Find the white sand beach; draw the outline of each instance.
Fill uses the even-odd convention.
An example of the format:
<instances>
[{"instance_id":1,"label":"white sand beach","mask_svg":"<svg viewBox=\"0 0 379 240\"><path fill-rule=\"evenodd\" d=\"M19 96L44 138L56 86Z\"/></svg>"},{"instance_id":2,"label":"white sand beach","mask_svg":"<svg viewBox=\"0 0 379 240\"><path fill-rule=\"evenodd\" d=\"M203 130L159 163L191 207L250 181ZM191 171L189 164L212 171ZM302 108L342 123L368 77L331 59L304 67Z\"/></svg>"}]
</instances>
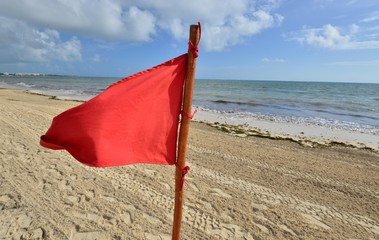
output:
<instances>
[{"instance_id":1,"label":"white sand beach","mask_svg":"<svg viewBox=\"0 0 379 240\"><path fill-rule=\"evenodd\" d=\"M221 131L204 123L192 122L190 130L187 162L191 169L187 176L185 184L185 202L182 230L182 239L379 239L379 155L375 150L375 141L358 139L363 145L344 146L340 144L304 144L300 141L280 140L237 132L233 134ZM0 89L0 239L159 239L171 239L171 232L174 196L174 166L148 165L144 164L107 168L91 168L81 164L65 151L54 151L43 148L39 145L39 137L46 131L55 115L81 103L72 101L64 101L16 90ZM295 129L305 140L310 129ZM331 138L326 131L320 131L326 140ZM339 142L355 143L346 137ZM195 117L201 121L201 112ZM262 125L254 127L263 129ZM374 150L366 149L364 145Z\"/></svg>"}]
</instances>

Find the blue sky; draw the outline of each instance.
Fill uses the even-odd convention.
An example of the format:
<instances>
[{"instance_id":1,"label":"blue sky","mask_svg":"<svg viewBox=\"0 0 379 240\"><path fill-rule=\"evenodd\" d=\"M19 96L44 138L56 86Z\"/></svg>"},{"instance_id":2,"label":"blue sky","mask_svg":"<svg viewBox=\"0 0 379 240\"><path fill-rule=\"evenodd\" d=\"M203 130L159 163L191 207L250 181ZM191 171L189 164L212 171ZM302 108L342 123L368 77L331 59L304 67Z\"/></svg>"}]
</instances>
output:
<instances>
[{"instance_id":1,"label":"blue sky","mask_svg":"<svg viewBox=\"0 0 379 240\"><path fill-rule=\"evenodd\" d=\"M79 1L57 0L1 0L0 5L0 72L18 72L64 74L70 75L123 77L153 66L186 52L189 25L200 21L203 28L196 77L202 79L290 80L301 81L371 82L379 83L379 0L309 0L305 1L285 0L194 0L190 1L154 0L83 0Z\"/></svg>"}]
</instances>

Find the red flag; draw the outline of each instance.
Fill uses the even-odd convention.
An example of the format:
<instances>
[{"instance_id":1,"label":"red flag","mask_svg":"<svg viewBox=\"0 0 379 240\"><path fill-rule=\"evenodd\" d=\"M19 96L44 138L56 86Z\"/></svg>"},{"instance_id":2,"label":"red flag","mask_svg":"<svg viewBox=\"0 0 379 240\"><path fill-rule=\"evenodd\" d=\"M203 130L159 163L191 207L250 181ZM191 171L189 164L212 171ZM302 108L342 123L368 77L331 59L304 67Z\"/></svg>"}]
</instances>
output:
<instances>
[{"instance_id":1,"label":"red flag","mask_svg":"<svg viewBox=\"0 0 379 240\"><path fill-rule=\"evenodd\" d=\"M182 101L183 85L186 71L187 53L178 57L152 68L130 76L110 86L102 93L87 102L66 111L55 117L50 128L40 139L40 144L45 147L56 150L63 149L67 150L71 155L84 164L96 167L103 167L124 165L136 163L171 164L176 163L176 147L178 124Z\"/></svg>"}]
</instances>

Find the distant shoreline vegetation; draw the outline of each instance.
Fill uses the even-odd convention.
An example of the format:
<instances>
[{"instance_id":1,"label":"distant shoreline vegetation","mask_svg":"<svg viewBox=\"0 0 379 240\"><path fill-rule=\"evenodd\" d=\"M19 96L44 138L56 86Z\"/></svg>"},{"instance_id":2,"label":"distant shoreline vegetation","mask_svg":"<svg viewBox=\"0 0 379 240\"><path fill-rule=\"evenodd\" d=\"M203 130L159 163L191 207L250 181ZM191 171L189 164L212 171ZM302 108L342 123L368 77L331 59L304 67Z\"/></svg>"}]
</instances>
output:
<instances>
[{"instance_id":1,"label":"distant shoreline vegetation","mask_svg":"<svg viewBox=\"0 0 379 240\"><path fill-rule=\"evenodd\" d=\"M0 76L57 76L66 77L67 75L50 74L34 73L12 73L4 72L0 72Z\"/></svg>"}]
</instances>

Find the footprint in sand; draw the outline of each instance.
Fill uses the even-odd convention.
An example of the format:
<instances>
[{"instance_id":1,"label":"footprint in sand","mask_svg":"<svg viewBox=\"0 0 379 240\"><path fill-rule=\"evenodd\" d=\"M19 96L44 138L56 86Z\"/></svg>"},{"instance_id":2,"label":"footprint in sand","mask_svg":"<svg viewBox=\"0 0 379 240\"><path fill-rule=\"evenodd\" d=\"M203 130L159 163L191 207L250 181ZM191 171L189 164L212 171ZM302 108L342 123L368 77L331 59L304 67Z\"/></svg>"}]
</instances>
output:
<instances>
[{"instance_id":1,"label":"footprint in sand","mask_svg":"<svg viewBox=\"0 0 379 240\"><path fill-rule=\"evenodd\" d=\"M269 228L268 228L265 226L257 222L254 222L254 225L258 227L263 233L269 234L270 232Z\"/></svg>"},{"instance_id":2,"label":"footprint in sand","mask_svg":"<svg viewBox=\"0 0 379 240\"><path fill-rule=\"evenodd\" d=\"M101 198L107 201L113 203L118 201L114 198L109 196L104 195L100 195L100 199Z\"/></svg>"},{"instance_id":3,"label":"footprint in sand","mask_svg":"<svg viewBox=\"0 0 379 240\"><path fill-rule=\"evenodd\" d=\"M27 239L40 240L44 239L44 230L42 228L39 228L32 230L22 234L20 238L18 239Z\"/></svg>"},{"instance_id":4,"label":"footprint in sand","mask_svg":"<svg viewBox=\"0 0 379 240\"><path fill-rule=\"evenodd\" d=\"M25 229L29 228L30 225L32 221L32 218L31 218L25 214L21 214L23 215L18 216L17 221L18 225L22 228Z\"/></svg>"},{"instance_id":5,"label":"footprint in sand","mask_svg":"<svg viewBox=\"0 0 379 240\"><path fill-rule=\"evenodd\" d=\"M156 170L148 169L147 168L142 171L147 175L151 177L155 177L157 175L157 171Z\"/></svg>"},{"instance_id":6,"label":"footprint in sand","mask_svg":"<svg viewBox=\"0 0 379 240\"><path fill-rule=\"evenodd\" d=\"M80 198L77 196L69 195L65 197L70 203L75 204L80 202Z\"/></svg>"},{"instance_id":7,"label":"footprint in sand","mask_svg":"<svg viewBox=\"0 0 379 240\"><path fill-rule=\"evenodd\" d=\"M52 184L49 180L43 179L41 180L43 181L39 181L38 185L38 189L39 188L44 191L49 191L51 189L52 185Z\"/></svg>"},{"instance_id":8,"label":"footprint in sand","mask_svg":"<svg viewBox=\"0 0 379 240\"><path fill-rule=\"evenodd\" d=\"M19 204L20 206L19 202L10 195L0 195L0 210L9 209L13 209L18 208Z\"/></svg>"},{"instance_id":9,"label":"footprint in sand","mask_svg":"<svg viewBox=\"0 0 379 240\"><path fill-rule=\"evenodd\" d=\"M62 180L58 185L58 186L60 190L64 190L69 191L69 192L74 190L74 188L73 188L68 180Z\"/></svg>"},{"instance_id":10,"label":"footprint in sand","mask_svg":"<svg viewBox=\"0 0 379 240\"><path fill-rule=\"evenodd\" d=\"M70 179L75 180L77 180L78 176L75 174L70 174L69 178L70 176Z\"/></svg>"},{"instance_id":11,"label":"footprint in sand","mask_svg":"<svg viewBox=\"0 0 379 240\"><path fill-rule=\"evenodd\" d=\"M170 190L171 188L169 184L164 182L159 181L160 185L164 187L166 190Z\"/></svg>"},{"instance_id":12,"label":"footprint in sand","mask_svg":"<svg viewBox=\"0 0 379 240\"><path fill-rule=\"evenodd\" d=\"M88 201L89 201L95 197L95 190L91 189L92 190L87 190L85 193L85 200Z\"/></svg>"},{"instance_id":13,"label":"footprint in sand","mask_svg":"<svg viewBox=\"0 0 379 240\"><path fill-rule=\"evenodd\" d=\"M163 224L161 220L148 214L144 213L143 212L143 217L149 222L156 225L159 225Z\"/></svg>"},{"instance_id":14,"label":"footprint in sand","mask_svg":"<svg viewBox=\"0 0 379 240\"><path fill-rule=\"evenodd\" d=\"M79 226L78 226L72 231L70 240L98 240L109 239L109 238L105 233L98 231L80 231Z\"/></svg>"},{"instance_id":15,"label":"footprint in sand","mask_svg":"<svg viewBox=\"0 0 379 240\"><path fill-rule=\"evenodd\" d=\"M145 239L148 240L170 240L171 238L171 236L166 234L162 234L156 235L155 234L145 233L144 236L145 234Z\"/></svg>"},{"instance_id":16,"label":"footprint in sand","mask_svg":"<svg viewBox=\"0 0 379 240\"><path fill-rule=\"evenodd\" d=\"M287 226L283 224L279 224L278 227L284 231L292 235L292 236L296 236L298 235Z\"/></svg>"},{"instance_id":17,"label":"footprint in sand","mask_svg":"<svg viewBox=\"0 0 379 240\"><path fill-rule=\"evenodd\" d=\"M198 192L200 191L196 184L195 184L191 182L189 182L188 185L193 191Z\"/></svg>"},{"instance_id":18,"label":"footprint in sand","mask_svg":"<svg viewBox=\"0 0 379 240\"><path fill-rule=\"evenodd\" d=\"M313 228L319 229L321 228L327 230L331 230L331 228L327 225L322 222L318 217L309 215L307 214L302 213L301 215L302 215L306 223L310 224ZM319 219L316 219L317 218Z\"/></svg>"},{"instance_id":19,"label":"footprint in sand","mask_svg":"<svg viewBox=\"0 0 379 240\"><path fill-rule=\"evenodd\" d=\"M121 216L121 220L122 218L125 223L126 224L128 225L133 223L132 216L131 218L131 213L128 211L126 211L122 213Z\"/></svg>"},{"instance_id":20,"label":"footprint in sand","mask_svg":"<svg viewBox=\"0 0 379 240\"><path fill-rule=\"evenodd\" d=\"M234 224L222 224L222 230L220 233L220 235L224 238L231 238L239 239L254 240L253 236L251 236L251 234L243 229L241 227Z\"/></svg>"},{"instance_id":21,"label":"footprint in sand","mask_svg":"<svg viewBox=\"0 0 379 240\"><path fill-rule=\"evenodd\" d=\"M216 196L224 198L232 198L232 196L226 193L220 189L216 188L211 188L209 192L211 193L209 194Z\"/></svg>"}]
</instances>

